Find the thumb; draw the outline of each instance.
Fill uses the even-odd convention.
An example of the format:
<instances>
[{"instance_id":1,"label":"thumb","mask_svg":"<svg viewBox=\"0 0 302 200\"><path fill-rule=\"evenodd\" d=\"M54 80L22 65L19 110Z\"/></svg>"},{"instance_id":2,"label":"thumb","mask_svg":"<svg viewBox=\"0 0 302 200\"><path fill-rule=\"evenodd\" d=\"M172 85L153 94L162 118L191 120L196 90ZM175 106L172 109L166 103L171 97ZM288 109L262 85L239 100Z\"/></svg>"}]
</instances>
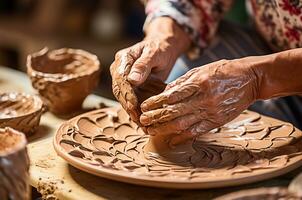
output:
<instances>
[{"instance_id":1,"label":"thumb","mask_svg":"<svg viewBox=\"0 0 302 200\"><path fill-rule=\"evenodd\" d=\"M143 51L141 55L135 62L131 68L131 70L128 76L128 80L132 85L137 86L138 86L145 82L149 75L150 75L151 71L154 66L154 63L152 57L148 52L144 51Z\"/></svg>"}]
</instances>

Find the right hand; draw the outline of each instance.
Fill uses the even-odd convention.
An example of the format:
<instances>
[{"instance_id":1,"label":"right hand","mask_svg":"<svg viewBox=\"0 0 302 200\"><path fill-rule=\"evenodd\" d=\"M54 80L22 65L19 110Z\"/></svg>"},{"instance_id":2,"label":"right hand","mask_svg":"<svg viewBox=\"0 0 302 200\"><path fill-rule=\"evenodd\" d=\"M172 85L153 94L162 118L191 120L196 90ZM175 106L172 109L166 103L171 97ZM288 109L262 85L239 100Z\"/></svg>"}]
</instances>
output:
<instances>
[{"instance_id":1,"label":"right hand","mask_svg":"<svg viewBox=\"0 0 302 200\"><path fill-rule=\"evenodd\" d=\"M116 54L115 59L110 68L112 78L113 90L115 96L134 121L139 122L140 109L138 100L131 97L135 96L134 89L144 84L151 74L153 78L163 81L167 78L178 56L190 45L190 41L186 35L176 24L172 19L164 17L155 20L148 26L146 38L142 41L128 48L121 50ZM132 96L128 94L132 92Z\"/></svg>"},{"instance_id":2,"label":"right hand","mask_svg":"<svg viewBox=\"0 0 302 200\"><path fill-rule=\"evenodd\" d=\"M115 57L115 60L110 67L111 74L112 78L112 85L114 94L117 99L135 122L139 123L139 115L141 114L139 105L139 101L136 97L146 96L143 94L135 94L136 89L141 85L146 85L145 83L149 76L152 70L152 77L158 80L165 80L167 77L176 59L171 50L168 43L164 41L158 40L145 40L138 43L131 47L122 50L117 53ZM155 93L148 96L147 98L154 95L159 93ZM144 101L146 99L140 99L140 102Z\"/></svg>"}]
</instances>

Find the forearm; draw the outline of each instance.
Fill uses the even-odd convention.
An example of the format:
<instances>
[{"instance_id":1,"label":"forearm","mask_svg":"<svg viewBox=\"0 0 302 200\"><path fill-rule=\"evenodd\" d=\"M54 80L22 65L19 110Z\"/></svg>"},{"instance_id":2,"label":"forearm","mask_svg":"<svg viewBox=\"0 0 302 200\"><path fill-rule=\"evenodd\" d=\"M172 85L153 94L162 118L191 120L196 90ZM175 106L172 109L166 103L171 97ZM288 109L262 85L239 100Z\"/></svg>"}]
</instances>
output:
<instances>
[{"instance_id":1,"label":"forearm","mask_svg":"<svg viewBox=\"0 0 302 200\"><path fill-rule=\"evenodd\" d=\"M190 47L191 43L191 41L189 37L179 26L174 20L168 17L160 17L155 19L149 24L148 25L145 30L146 32L146 39L159 38L165 41L170 45L171 51L173 51L175 55L175 57L177 57L184 53Z\"/></svg>"},{"instance_id":2,"label":"forearm","mask_svg":"<svg viewBox=\"0 0 302 200\"><path fill-rule=\"evenodd\" d=\"M269 55L253 57L246 58L246 60L250 59L251 67L255 74L257 78L258 88L258 99L270 99L268 98L287 96L293 95L302 94L302 48L298 48Z\"/></svg>"},{"instance_id":3,"label":"forearm","mask_svg":"<svg viewBox=\"0 0 302 200\"><path fill-rule=\"evenodd\" d=\"M168 16L172 19L180 26L182 30L186 32L190 39L192 44L186 53L189 58L193 59L198 57L202 53L203 49L207 47L214 36L216 32L218 25L224 14L228 11L232 4L233 0L227 0L223 1L219 0L195 1L181 0L144 0L146 3L146 12L147 16L146 20L145 25L148 24L158 17Z\"/></svg>"}]
</instances>

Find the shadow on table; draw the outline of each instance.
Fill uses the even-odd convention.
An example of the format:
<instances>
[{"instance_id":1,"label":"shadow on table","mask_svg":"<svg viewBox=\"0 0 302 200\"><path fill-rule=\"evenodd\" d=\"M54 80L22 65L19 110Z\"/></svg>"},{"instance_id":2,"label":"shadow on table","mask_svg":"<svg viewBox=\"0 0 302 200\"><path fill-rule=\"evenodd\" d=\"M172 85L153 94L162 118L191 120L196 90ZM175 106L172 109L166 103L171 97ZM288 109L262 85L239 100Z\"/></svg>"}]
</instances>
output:
<instances>
[{"instance_id":1,"label":"shadow on table","mask_svg":"<svg viewBox=\"0 0 302 200\"><path fill-rule=\"evenodd\" d=\"M37 141L43 138L46 138L47 136L47 135L51 134L51 128L49 126L45 125L39 125L37 129L33 135L32 135L27 138L28 142L28 143Z\"/></svg>"},{"instance_id":2,"label":"shadow on table","mask_svg":"<svg viewBox=\"0 0 302 200\"><path fill-rule=\"evenodd\" d=\"M68 120L72 118L85 113L88 112L108 107L108 106L103 103L103 102L101 102L97 104L96 105L84 108L79 109L81 110L74 111L74 112L63 115L56 115L57 117L61 119Z\"/></svg>"},{"instance_id":3,"label":"shadow on table","mask_svg":"<svg viewBox=\"0 0 302 200\"><path fill-rule=\"evenodd\" d=\"M151 187L140 186L114 181L107 179L95 176L88 173L82 171L69 165L69 171L72 178L80 185L88 191L106 199L166 199L203 199L205 200L210 199L235 191L246 189L262 187L287 186L292 179L296 176L302 171L302 167L299 168L282 176L272 179L242 186L221 188L217 189L200 189L190 190L168 189L155 188Z\"/></svg>"}]
</instances>

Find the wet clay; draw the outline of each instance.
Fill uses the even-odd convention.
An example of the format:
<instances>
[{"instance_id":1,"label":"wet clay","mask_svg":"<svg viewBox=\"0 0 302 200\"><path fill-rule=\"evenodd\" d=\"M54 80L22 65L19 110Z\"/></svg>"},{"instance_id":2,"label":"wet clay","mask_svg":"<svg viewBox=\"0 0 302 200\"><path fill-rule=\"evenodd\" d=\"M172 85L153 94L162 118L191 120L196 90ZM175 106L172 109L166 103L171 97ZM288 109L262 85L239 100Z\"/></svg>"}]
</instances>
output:
<instances>
[{"instance_id":1,"label":"wet clay","mask_svg":"<svg viewBox=\"0 0 302 200\"><path fill-rule=\"evenodd\" d=\"M84 100L97 86L99 80L100 64L96 56L82 50L64 48L50 51L46 48L45 48L38 52L28 56L27 61L27 68L33 87L37 90L50 111L59 115L64 115L80 109Z\"/></svg>"},{"instance_id":2,"label":"wet clay","mask_svg":"<svg viewBox=\"0 0 302 200\"><path fill-rule=\"evenodd\" d=\"M91 173L116 180L159 187L200 188L215 187L252 182L269 178L281 174L302 164L302 133L291 124L263 116L253 112L245 111L237 118L226 125L200 136L192 143L182 145L171 150L169 156L162 155L151 149L158 148L149 144L150 136L146 135L138 125L130 119L129 115L122 109L116 108L106 108L84 114L74 118L62 125L57 132L54 143L56 151L71 164ZM193 150L188 151L188 144Z\"/></svg>"},{"instance_id":3,"label":"wet clay","mask_svg":"<svg viewBox=\"0 0 302 200\"><path fill-rule=\"evenodd\" d=\"M140 106L142 102L150 97L160 93L166 88L166 84L157 78L151 75L148 78L143 84L138 87L135 87L131 85L127 78L130 71L131 67L130 63L126 64L127 57L121 57L117 63L120 66L113 66L116 70L111 70L112 80L112 87L114 95L119 102L120 102L122 106L127 112L130 116L132 120L141 126L139 119L141 114Z\"/></svg>"},{"instance_id":4,"label":"wet clay","mask_svg":"<svg viewBox=\"0 0 302 200\"><path fill-rule=\"evenodd\" d=\"M244 190L241 191L228 194L214 199L217 200L259 200L263 199L276 200L281 200L279 199L288 200L302 200L302 197L290 192L287 188L279 187L272 187L270 188L260 188L256 189Z\"/></svg>"},{"instance_id":5,"label":"wet clay","mask_svg":"<svg viewBox=\"0 0 302 200\"><path fill-rule=\"evenodd\" d=\"M119 62L117 62L120 66L113 66L118 69L111 70L112 80L112 86L114 95L121 105L130 116L131 120L132 120L146 132L145 128L141 125L140 120L140 115L142 114L140 106L142 102L150 97L160 93L165 89L166 85L165 83L155 77L151 75L148 78L143 84L138 87L133 87L127 79L131 66L128 62L128 65L123 64L125 58L120 58ZM150 142L148 145L148 149L153 152L160 152L162 153L171 150L168 144L167 138L158 136L154 137L151 137Z\"/></svg>"},{"instance_id":6,"label":"wet clay","mask_svg":"<svg viewBox=\"0 0 302 200\"><path fill-rule=\"evenodd\" d=\"M38 96L21 93L9 92L7 93L0 93L0 128L9 127L13 128L20 131L24 133L28 136L34 133L39 124L41 116L43 109L43 104L41 100Z\"/></svg>"},{"instance_id":7,"label":"wet clay","mask_svg":"<svg viewBox=\"0 0 302 200\"><path fill-rule=\"evenodd\" d=\"M25 136L21 133L13 129L10 128L0 129L0 200L30 200L29 173L29 159L27 154L26 145L26 140Z\"/></svg>"}]
</instances>

